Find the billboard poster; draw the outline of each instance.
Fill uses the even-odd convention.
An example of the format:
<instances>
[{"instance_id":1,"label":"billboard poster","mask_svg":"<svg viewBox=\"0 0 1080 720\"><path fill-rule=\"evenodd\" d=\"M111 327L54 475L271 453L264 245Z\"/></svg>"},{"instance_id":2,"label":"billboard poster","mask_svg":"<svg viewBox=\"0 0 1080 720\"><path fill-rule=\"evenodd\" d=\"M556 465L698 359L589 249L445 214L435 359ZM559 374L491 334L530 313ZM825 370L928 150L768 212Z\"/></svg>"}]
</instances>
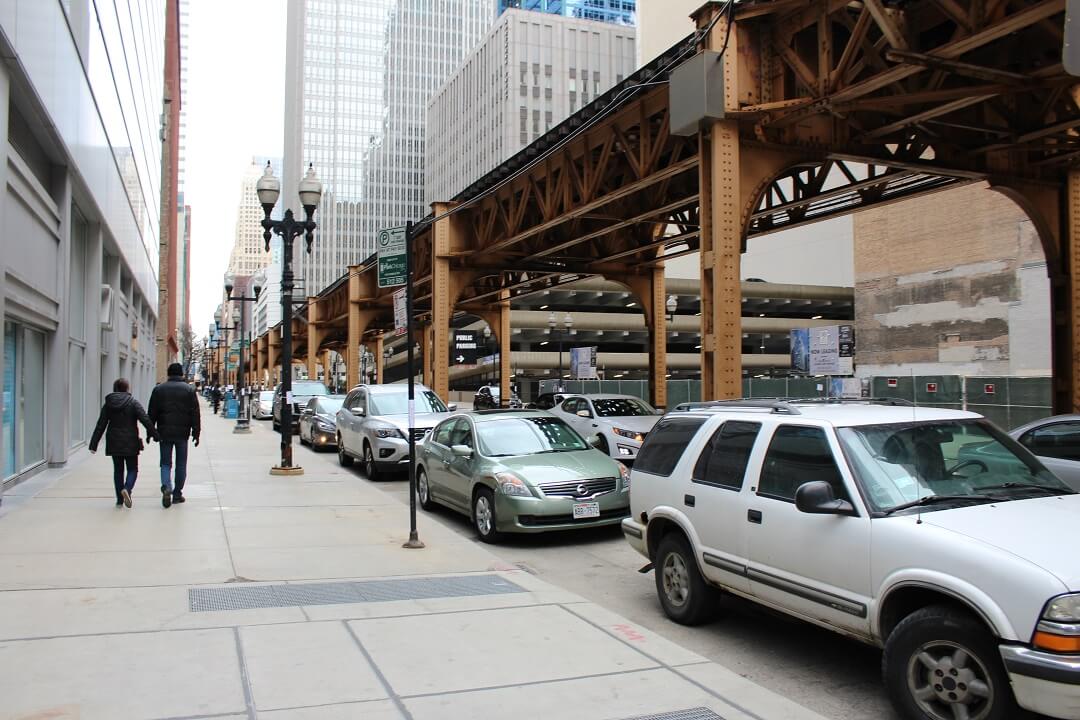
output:
<instances>
[{"instance_id":1,"label":"billboard poster","mask_svg":"<svg viewBox=\"0 0 1080 720\"><path fill-rule=\"evenodd\" d=\"M791 366L794 373L813 375L854 375L855 336L854 325L833 325L794 329L790 331L791 351Z\"/></svg>"},{"instance_id":2,"label":"billboard poster","mask_svg":"<svg viewBox=\"0 0 1080 720\"><path fill-rule=\"evenodd\" d=\"M792 371L796 373L809 374L810 370L809 363L809 329L805 328L797 328L790 331L791 365Z\"/></svg>"},{"instance_id":3,"label":"billboard poster","mask_svg":"<svg viewBox=\"0 0 1080 720\"><path fill-rule=\"evenodd\" d=\"M570 373L572 378L581 380L584 379L597 379L597 374L596 359L597 353L597 349L594 345L593 347L586 347L572 348L570 351Z\"/></svg>"}]
</instances>

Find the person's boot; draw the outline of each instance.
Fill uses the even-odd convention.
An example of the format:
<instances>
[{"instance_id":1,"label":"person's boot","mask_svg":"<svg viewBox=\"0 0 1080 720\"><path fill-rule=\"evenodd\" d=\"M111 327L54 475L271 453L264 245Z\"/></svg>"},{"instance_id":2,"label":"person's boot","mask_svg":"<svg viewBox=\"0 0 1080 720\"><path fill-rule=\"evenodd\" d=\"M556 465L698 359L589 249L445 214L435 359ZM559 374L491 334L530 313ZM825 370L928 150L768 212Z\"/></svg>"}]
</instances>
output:
<instances>
[{"instance_id":1,"label":"person's boot","mask_svg":"<svg viewBox=\"0 0 1080 720\"><path fill-rule=\"evenodd\" d=\"M172 494L169 488L163 486L161 487L162 497L162 506L167 509L171 506L172 502Z\"/></svg>"},{"instance_id":2,"label":"person's boot","mask_svg":"<svg viewBox=\"0 0 1080 720\"><path fill-rule=\"evenodd\" d=\"M129 491L125 487L121 492L121 496L124 507L131 508L132 506L132 499Z\"/></svg>"},{"instance_id":3,"label":"person's boot","mask_svg":"<svg viewBox=\"0 0 1080 720\"><path fill-rule=\"evenodd\" d=\"M172 503L177 504L186 502L186 498L179 492L173 492L172 497Z\"/></svg>"}]
</instances>

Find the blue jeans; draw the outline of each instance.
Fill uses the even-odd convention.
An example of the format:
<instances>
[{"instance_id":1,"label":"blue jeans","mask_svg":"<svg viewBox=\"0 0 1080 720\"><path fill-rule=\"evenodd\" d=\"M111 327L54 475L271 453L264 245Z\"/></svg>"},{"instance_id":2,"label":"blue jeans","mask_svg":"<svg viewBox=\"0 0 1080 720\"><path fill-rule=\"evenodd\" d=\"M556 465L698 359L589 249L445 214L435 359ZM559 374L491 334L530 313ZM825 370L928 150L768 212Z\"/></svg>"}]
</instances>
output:
<instances>
[{"instance_id":1,"label":"blue jeans","mask_svg":"<svg viewBox=\"0 0 1080 720\"><path fill-rule=\"evenodd\" d=\"M163 439L159 441L160 451L161 486L176 495L180 495L185 486L188 454L188 443L187 439L180 441L172 441ZM173 464L173 452L175 448L175 488L173 482L172 474Z\"/></svg>"},{"instance_id":2,"label":"blue jeans","mask_svg":"<svg viewBox=\"0 0 1080 720\"><path fill-rule=\"evenodd\" d=\"M126 488L130 493L133 489L136 482L138 471L138 456L112 456L114 468L114 486L117 502L121 502L121 491ZM126 466L126 477L125 474L125 464Z\"/></svg>"}]
</instances>

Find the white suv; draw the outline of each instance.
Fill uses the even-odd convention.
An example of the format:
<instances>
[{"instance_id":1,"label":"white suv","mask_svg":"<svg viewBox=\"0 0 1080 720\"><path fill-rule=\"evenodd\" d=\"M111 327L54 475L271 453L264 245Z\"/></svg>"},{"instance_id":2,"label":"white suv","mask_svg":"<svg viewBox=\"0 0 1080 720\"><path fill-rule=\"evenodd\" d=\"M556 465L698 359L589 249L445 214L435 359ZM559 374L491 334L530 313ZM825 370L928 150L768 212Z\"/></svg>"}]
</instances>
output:
<instances>
[{"instance_id":1,"label":"white suv","mask_svg":"<svg viewBox=\"0 0 1080 720\"><path fill-rule=\"evenodd\" d=\"M1029 452L978 415L964 412L863 403L735 401L701 404L667 415L649 434L632 470L631 515L621 526L630 544L653 562L659 601L669 618L688 625L705 620L720 589L883 648L883 677L892 701L903 717L915 720L1012 720L1017 705L1058 719L1080 717L1080 497L1050 473Z\"/></svg>"}]
</instances>

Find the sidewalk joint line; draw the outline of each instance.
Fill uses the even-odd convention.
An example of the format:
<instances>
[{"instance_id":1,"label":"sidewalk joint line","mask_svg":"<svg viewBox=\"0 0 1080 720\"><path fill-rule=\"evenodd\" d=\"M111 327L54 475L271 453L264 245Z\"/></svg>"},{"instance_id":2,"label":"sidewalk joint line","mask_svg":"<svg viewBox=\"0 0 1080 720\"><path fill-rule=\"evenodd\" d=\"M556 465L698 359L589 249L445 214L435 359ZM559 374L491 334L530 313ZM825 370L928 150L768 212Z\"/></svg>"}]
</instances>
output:
<instances>
[{"instance_id":1,"label":"sidewalk joint line","mask_svg":"<svg viewBox=\"0 0 1080 720\"><path fill-rule=\"evenodd\" d=\"M661 671L666 668L658 666L653 667L614 671L566 677L478 687L416 694L402 696L402 699L410 700L472 693L506 689L513 689L547 685L568 682L638 674L641 673Z\"/></svg>"},{"instance_id":2,"label":"sidewalk joint line","mask_svg":"<svg viewBox=\"0 0 1080 720\"><path fill-rule=\"evenodd\" d=\"M229 531L225 521L225 515L222 504L212 455L209 451L205 451L210 477L215 493L215 497L217 501L217 511L221 524L225 541L226 548L232 570L232 577L237 578L238 574L229 536Z\"/></svg>"},{"instance_id":3,"label":"sidewalk joint line","mask_svg":"<svg viewBox=\"0 0 1080 720\"><path fill-rule=\"evenodd\" d=\"M348 620L341 620L342 623L349 634L353 639L360 651L372 669L377 678L382 685L389 698L395 705L405 720L414 720L413 717L399 695L395 692L387 679L350 624Z\"/></svg>"},{"instance_id":4,"label":"sidewalk joint line","mask_svg":"<svg viewBox=\"0 0 1080 720\"><path fill-rule=\"evenodd\" d=\"M674 666L661 660L625 639L611 632L603 626L585 617L566 606L559 604L563 610L599 630L605 634L653 661L665 669L680 677L733 708L756 720L766 720L761 716L731 699L680 671L682 665ZM644 630L664 640L661 636L646 629Z\"/></svg>"},{"instance_id":5,"label":"sidewalk joint line","mask_svg":"<svg viewBox=\"0 0 1080 720\"><path fill-rule=\"evenodd\" d=\"M257 720L255 705L244 653L239 628L234 627L233 632L235 641L241 681L246 709L249 720Z\"/></svg>"}]
</instances>

